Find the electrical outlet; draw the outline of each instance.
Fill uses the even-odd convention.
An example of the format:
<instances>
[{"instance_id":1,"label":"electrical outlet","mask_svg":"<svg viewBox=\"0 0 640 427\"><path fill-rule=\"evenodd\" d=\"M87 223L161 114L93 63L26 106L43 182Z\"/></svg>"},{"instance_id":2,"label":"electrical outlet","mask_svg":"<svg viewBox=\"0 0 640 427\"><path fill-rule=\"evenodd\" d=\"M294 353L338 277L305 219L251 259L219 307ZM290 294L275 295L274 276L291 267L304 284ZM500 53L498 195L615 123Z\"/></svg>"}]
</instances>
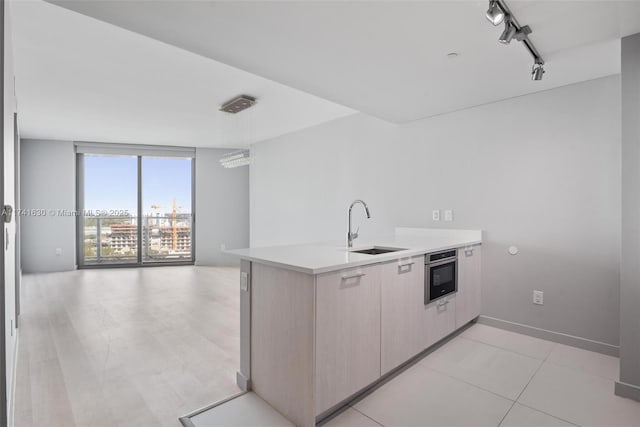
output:
<instances>
[{"instance_id":1,"label":"electrical outlet","mask_svg":"<svg viewBox=\"0 0 640 427\"><path fill-rule=\"evenodd\" d=\"M544 304L544 300L543 291L539 291L535 290L533 292L533 303L538 305L542 305Z\"/></svg>"},{"instance_id":2,"label":"electrical outlet","mask_svg":"<svg viewBox=\"0 0 640 427\"><path fill-rule=\"evenodd\" d=\"M452 221L453 221L453 210L445 210L444 213L444 220L449 222Z\"/></svg>"},{"instance_id":3,"label":"electrical outlet","mask_svg":"<svg viewBox=\"0 0 640 427\"><path fill-rule=\"evenodd\" d=\"M432 213L432 220L435 221L440 221L440 210L433 210Z\"/></svg>"},{"instance_id":4,"label":"electrical outlet","mask_svg":"<svg viewBox=\"0 0 640 427\"><path fill-rule=\"evenodd\" d=\"M226 245L225 243L221 243L220 245L220 249L221 251L225 251L226 249Z\"/></svg>"},{"instance_id":5,"label":"electrical outlet","mask_svg":"<svg viewBox=\"0 0 640 427\"><path fill-rule=\"evenodd\" d=\"M55 254L56 256L60 256L62 253L62 248L56 248L55 250Z\"/></svg>"}]
</instances>

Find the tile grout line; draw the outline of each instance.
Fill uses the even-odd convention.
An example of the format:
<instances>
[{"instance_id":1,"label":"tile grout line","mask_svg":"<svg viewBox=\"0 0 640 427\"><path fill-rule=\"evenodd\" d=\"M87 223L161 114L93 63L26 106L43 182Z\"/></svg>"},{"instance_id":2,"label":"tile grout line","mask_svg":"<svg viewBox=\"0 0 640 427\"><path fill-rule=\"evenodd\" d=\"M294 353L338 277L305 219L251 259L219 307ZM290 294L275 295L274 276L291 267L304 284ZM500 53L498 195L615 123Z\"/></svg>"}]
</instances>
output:
<instances>
[{"instance_id":1,"label":"tile grout line","mask_svg":"<svg viewBox=\"0 0 640 427\"><path fill-rule=\"evenodd\" d=\"M541 362L536 370L527 383L516 398L512 405L506 413L500 422L497 427L500 427L502 423L503 423L507 416L511 411L520 398L527 388L533 379L538 373L552 353L553 349L556 345L554 344L551 351L547 355Z\"/></svg>"},{"instance_id":2,"label":"tile grout line","mask_svg":"<svg viewBox=\"0 0 640 427\"><path fill-rule=\"evenodd\" d=\"M516 401L512 399L499 394L491 390L486 389L477 385L464 380L447 373L431 367L429 366L420 365L421 360L415 365L421 366L422 369L427 369L447 377L454 380L458 381L483 391L494 395L495 396L508 401L514 402Z\"/></svg>"},{"instance_id":3,"label":"tile grout line","mask_svg":"<svg viewBox=\"0 0 640 427\"><path fill-rule=\"evenodd\" d=\"M591 376L610 381L617 381L617 379L608 377L603 375L596 374L587 370L571 366L572 365L564 365L556 362L550 361L545 360L545 363L549 363L549 364L557 367L566 368L578 373Z\"/></svg>"},{"instance_id":4,"label":"tile grout line","mask_svg":"<svg viewBox=\"0 0 640 427\"><path fill-rule=\"evenodd\" d=\"M537 408L535 408L527 404L525 404L521 402L515 402L520 405L533 410L544 414L548 416L559 420L577 427L580 427L580 425L557 416L544 411Z\"/></svg>"},{"instance_id":5,"label":"tile grout line","mask_svg":"<svg viewBox=\"0 0 640 427\"><path fill-rule=\"evenodd\" d=\"M547 355L538 369L524 388L515 402L519 404L528 408L545 414L551 417L568 423L579 427L579 425L541 410L519 402L520 398L535 376L543 366L547 363L555 366L554 362L549 362L548 360L552 353L554 348L557 347L558 343L555 343L553 347L551 352ZM509 411L510 412L511 408Z\"/></svg>"},{"instance_id":6,"label":"tile grout line","mask_svg":"<svg viewBox=\"0 0 640 427\"><path fill-rule=\"evenodd\" d=\"M502 424L517 402L520 405L539 412L551 417L575 426L579 427L579 425L541 410L519 402L520 398L534 378L546 363L554 364L552 362L548 362L548 359L553 351L552 347L552 350L542 361L540 365L536 371L529 380L521 392L516 399L511 407L507 412L501 421L498 425L498 427ZM555 348L557 343L555 343L553 347Z\"/></svg>"},{"instance_id":7,"label":"tile grout line","mask_svg":"<svg viewBox=\"0 0 640 427\"><path fill-rule=\"evenodd\" d=\"M510 408L509 409L498 424L497 427L500 427L517 402L518 402L518 400L522 395L533 379L537 374L544 364L546 359L541 361L538 367L534 373L530 378L526 384L513 402Z\"/></svg>"},{"instance_id":8,"label":"tile grout line","mask_svg":"<svg viewBox=\"0 0 640 427\"><path fill-rule=\"evenodd\" d=\"M366 414L361 411L353 406L349 405L348 407L354 410L360 414L371 420L382 427L385 427L382 423L373 418Z\"/></svg>"},{"instance_id":9,"label":"tile grout line","mask_svg":"<svg viewBox=\"0 0 640 427\"><path fill-rule=\"evenodd\" d=\"M483 341L478 339L467 337L462 334L461 333L460 337L468 340L487 345L496 348L516 354L522 356L541 361L546 361L546 357L547 359L551 353L551 350L544 358L540 358L536 357L526 354L494 344ZM551 341L546 341L549 342Z\"/></svg>"},{"instance_id":10,"label":"tile grout line","mask_svg":"<svg viewBox=\"0 0 640 427\"><path fill-rule=\"evenodd\" d=\"M491 343L479 339L465 336L464 333L459 335L459 338L463 338L472 341L483 344L500 349L516 354L537 360L541 360L552 365L571 369L578 372L609 380L616 381L616 379L586 371L582 369L576 368L570 365L565 365L548 360L557 345L563 345L583 351L600 355L619 359L619 357L603 354L589 350L547 340L541 338L525 336L534 339L546 342L553 344L550 352L543 358L536 357ZM522 335L516 332L508 331L515 334Z\"/></svg>"}]
</instances>

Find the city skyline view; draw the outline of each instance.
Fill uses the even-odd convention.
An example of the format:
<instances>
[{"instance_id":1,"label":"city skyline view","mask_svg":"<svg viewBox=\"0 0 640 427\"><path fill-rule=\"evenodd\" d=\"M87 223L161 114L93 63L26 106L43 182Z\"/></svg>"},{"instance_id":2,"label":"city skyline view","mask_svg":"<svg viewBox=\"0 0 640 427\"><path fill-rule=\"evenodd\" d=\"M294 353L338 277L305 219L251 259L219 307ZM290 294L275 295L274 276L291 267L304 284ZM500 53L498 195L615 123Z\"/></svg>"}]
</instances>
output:
<instances>
[{"instance_id":1,"label":"city skyline view","mask_svg":"<svg viewBox=\"0 0 640 427\"><path fill-rule=\"evenodd\" d=\"M84 164L84 211L127 211L132 216L137 216L137 158L133 156L119 156L85 155ZM172 213L174 198L178 207L178 213L191 214L192 159L168 158L142 157L142 210L144 215L164 215ZM160 207L154 210L152 206Z\"/></svg>"}]
</instances>

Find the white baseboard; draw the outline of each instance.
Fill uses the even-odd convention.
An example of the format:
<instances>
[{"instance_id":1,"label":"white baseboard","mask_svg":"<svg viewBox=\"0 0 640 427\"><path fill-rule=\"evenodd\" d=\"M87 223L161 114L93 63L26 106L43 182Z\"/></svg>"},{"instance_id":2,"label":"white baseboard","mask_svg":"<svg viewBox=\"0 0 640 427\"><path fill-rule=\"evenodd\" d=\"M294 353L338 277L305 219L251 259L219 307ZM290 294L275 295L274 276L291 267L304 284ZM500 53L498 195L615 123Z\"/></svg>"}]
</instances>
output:
<instances>
[{"instance_id":1,"label":"white baseboard","mask_svg":"<svg viewBox=\"0 0 640 427\"><path fill-rule=\"evenodd\" d=\"M615 394L618 396L635 400L640 402L640 387L630 384L618 381L615 381Z\"/></svg>"},{"instance_id":2,"label":"white baseboard","mask_svg":"<svg viewBox=\"0 0 640 427\"><path fill-rule=\"evenodd\" d=\"M548 330L495 318L483 315L478 318L478 323L480 323L542 339L588 350L612 356L619 357L619 346L614 345L571 335Z\"/></svg>"}]
</instances>

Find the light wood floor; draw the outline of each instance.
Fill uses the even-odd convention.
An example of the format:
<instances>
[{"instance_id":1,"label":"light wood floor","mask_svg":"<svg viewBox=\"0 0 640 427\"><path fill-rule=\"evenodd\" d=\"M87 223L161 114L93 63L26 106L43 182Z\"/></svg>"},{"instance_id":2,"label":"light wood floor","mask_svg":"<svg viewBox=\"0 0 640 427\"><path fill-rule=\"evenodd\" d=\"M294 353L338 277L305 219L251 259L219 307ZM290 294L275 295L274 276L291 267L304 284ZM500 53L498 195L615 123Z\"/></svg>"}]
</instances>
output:
<instances>
[{"instance_id":1,"label":"light wood floor","mask_svg":"<svg viewBox=\"0 0 640 427\"><path fill-rule=\"evenodd\" d=\"M22 311L19 321L19 345L15 417L15 426L137 426L180 426L177 417L238 392L234 377L239 365L239 303L238 268L188 267L86 270L61 273L25 275L23 280Z\"/></svg>"}]
</instances>

